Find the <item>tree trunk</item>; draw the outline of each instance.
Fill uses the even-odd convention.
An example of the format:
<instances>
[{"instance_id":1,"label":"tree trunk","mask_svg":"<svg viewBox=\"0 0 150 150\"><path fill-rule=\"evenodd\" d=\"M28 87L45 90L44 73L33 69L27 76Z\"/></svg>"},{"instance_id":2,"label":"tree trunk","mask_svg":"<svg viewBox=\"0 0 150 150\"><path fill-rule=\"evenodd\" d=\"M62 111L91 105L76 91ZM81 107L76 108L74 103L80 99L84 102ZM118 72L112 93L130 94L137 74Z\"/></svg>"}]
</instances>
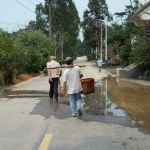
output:
<instances>
[{"instance_id":1,"label":"tree trunk","mask_svg":"<svg viewBox=\"0 0 150 150\"><path fill-rule=\"evenodd\" d=\"M63 38L64 32L64 28L62 28L61 39L61 49L62 61L64 58L64 48L63 50L64 46L63 48L64 44L64 36Z\"/></svg>"},{"instance_id":2,"label":"tree trunk","mask_svg":"<svg viewBox=\"0 0 150 150\"><path fill-rule=\"evenodd\" d=\"M98 37L97 35L98 47L98 54L101 54L100 53L100 47L99 36ZM100 31L99 31L98 35L99 35ZM98 56L99 59L99 55Z\"/></svg>"},{"instance_id":3,"label":"tree trunk","mask_svg":"<svg viewBox=\"0 0 150 150\"><path fill-rule=\"evenodd\" d=\"M49 36L51 42L51 4L49 2Z\"/></svg>"}]
</instances>

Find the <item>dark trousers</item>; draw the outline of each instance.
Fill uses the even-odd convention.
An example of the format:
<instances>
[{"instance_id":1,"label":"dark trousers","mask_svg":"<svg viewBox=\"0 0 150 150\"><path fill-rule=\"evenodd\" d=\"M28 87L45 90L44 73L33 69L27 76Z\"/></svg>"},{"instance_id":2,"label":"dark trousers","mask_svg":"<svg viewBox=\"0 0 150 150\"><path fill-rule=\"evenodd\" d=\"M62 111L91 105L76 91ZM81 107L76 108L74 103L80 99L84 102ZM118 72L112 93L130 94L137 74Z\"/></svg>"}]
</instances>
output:
<instances>
[{"instance_id":1,"label":"dark trousers","mask_svg":"<svg viewBox=\"0 0 150 150\"><path fill-rule=\"evenodd\" d=\"M53 98L56 100L58 100L58 84L59 78L52 78L53 81L52 82L49 80L50 85L49 96L51 98L55 97Z\"/></svg>"}]
</instances>

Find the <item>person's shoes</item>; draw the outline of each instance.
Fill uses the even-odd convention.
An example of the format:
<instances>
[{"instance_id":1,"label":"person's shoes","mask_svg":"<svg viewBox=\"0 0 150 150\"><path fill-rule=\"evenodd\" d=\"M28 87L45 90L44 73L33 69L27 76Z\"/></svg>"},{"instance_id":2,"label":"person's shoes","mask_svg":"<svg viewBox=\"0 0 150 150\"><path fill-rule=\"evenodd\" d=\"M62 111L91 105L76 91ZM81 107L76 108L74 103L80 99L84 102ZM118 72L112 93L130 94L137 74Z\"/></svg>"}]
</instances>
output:
<instances>
[{"instance_id":1,"label":"person's shoes","mask_svg":"<svg viewBox=\"0 0 150 150\"><path fill-rule=\"evenodd\" d=\"M50 98L50 100L53 100L53 98Z\"/></svg>"},{"instance_id":2,"label":"person's shoes","mask_svg":"<svg viewBox=\"0 0 150 150\"><path fill-rule=\"evenodd\" d=\"M78 109L78 112L79 116L82 116L83 114L81 110L82 109Z\"/></svg>"},{"instance_id":3,"label":"person's shoes","mask_svg":"<svg viewBox=\"0 0 150 150\"><path fill-rule=\"evenodd\" d=\"M72 114L73 117L76 117L76 114Z\"/></svg>"},{"instance_id":4,"label":"person's shoes","mask_svg":"<svg viewBox=\"0 0 150 150\"><path fill-rule=\"evenodd\" d=\"M55 98L55 102L58 102L57 98L56 100Z\"/></svg>"}]
</instances>

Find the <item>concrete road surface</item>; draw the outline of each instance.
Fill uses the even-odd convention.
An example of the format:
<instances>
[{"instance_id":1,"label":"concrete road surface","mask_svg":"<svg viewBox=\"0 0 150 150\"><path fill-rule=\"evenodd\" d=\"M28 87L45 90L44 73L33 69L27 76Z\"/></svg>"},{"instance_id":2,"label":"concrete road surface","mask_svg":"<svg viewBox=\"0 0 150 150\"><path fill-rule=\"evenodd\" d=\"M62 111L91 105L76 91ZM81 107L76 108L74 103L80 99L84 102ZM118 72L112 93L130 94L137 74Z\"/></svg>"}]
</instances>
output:
<instances>
[{"instance_id":1,"label":"concrete road surface","mask_svg":"<svg viewBox=\"0 0 150 150\"><path fill-rule=\"evenodd\" d=\"M0 100L0 150L80 150L146 150L150 150L150 135L142 132L137 128L130 123L130 118L126 117L117 117L104 115L102 116L91 115L84 112L82 117L72 117L69 106L68 98L59 98L59 102L57 103L49 100L48 96L49 86L48 81L48 77L43 75L34 78L14 86L9 87L8 89L3 92L3 96ZM74 63L81 65L83 64L87 66L84 68L82 68L84 73L84 78L92 77L96 80L109 76L104 69L100 74L95 64L91 62L86 62L85 56L79 59Z\"/></svg>"}]
</instances>

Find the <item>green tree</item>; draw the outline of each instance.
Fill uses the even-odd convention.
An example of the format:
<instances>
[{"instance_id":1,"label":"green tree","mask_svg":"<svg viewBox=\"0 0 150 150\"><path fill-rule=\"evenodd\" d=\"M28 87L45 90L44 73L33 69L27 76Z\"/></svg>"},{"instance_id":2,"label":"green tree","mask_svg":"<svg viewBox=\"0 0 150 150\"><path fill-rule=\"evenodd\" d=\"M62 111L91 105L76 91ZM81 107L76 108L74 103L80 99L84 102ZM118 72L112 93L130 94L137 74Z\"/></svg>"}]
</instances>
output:
<instances>
[{"instance_id":1,"label":"green tree","mask_svg":"<svg viewBox=\"0 0 150 150\"><path fill-rule=\"evenodd\" d=\"M29 22L30 28L31 26L34 27L34 25L36 30L40 30L43 31L47 36L48 34L48 30L47 30L49 26L48 21L48 19L46 15L45 14L45 10L46 12L45 8L41 2L40 4L36 5L36 11L35 9L36 17L36 23L32 22Z\"/></svg>"},{"instance_id":2,"label":"green tree","mask_svg":"<svg viewBox=\"0 0 150 150\"><path fill-rule=\"evenodd\" d=\"M121 46L119 55L121 59L123 67L125 67L129 65L130 64L131 50L131 43L130 39L126 39L125 44Z\"/></svg>"},{"instance_id":3,"label":"green tree","mask_svg":"<svg viewBox=\"0 0 150 150\"><path fill-rule=\"evenodd\" d=\"M9 37L8 38L7 32L3 31L5 30L0 29L0 65L1 63L0 68L0 70L2 74L4 81L5 86L7 84L13 83L12 82L12 81L14 74L13 70L14 66L14 61L13 61L15 53L15 48L14 50L13 43L14 43L13 38Z\"/></svg>"},{"instance_id":4,"label":"green tree","mask_svg":"<svg viewBox=\"0 0 150 150\"><path fill-rule=\"evenodd\" d=\"M104 30L101 31L100 28L100 23L102 24L101 20L107 20L108 22L112 20L113 19L110 13L109 13L107 4L105 0L89 0L88 7L89 8L84 11L83 20L81 24L83 29L84 39L84 41L87 46L93 48L91 49L95 49L95 47L98 47L98 42L101 40L99 35L103 32L103 37L104 35ZM87 52L91 52L88 49L90 48L87 48Z\"/></svg>"},{"instance_id":5,"label":"green tree","mask_svg":"<svg viewBox=\"0 0 150 150\"><path fill-rule=\"evenodd\" d=\"M21 49L20 52L20 54L18 50L18 52L22 57L26 59L22 60L21 64L25 64L27 73L28 72L37 72L43 68L41 67L44 67L50 54L52 54L54 51L55 47L54 43L50 42L49 38L41 31L27 30L23 30L18 33L16 38L15 43L16 49L18 46L23 47L22 50L24 50L24 55L21 55L22 53ZM21 62L19 61L17 60L17 62ZM20 58L21 57L17 58L20 59Z\"/></svg>"},{"instance_id":6,"label":"green tree","mask_svg":"<svg viewBox=\"0 0 150 150\"><path fill-rule=\"evenodd\" d=\"M134 13L138 8L142 6L142 5L139 0L130 0L130 5L126 5L125 8L126 6L125 11L121 12L116 12L115 15L119 18L121 19L121 23L123 24L127 24L129 20Z\"/></svg>"},{"instance_id":7,"label":"green tree","mask_svg":"<svg viewBox=\"0 0 150 150\"><path fill-rule=\"evenodd\" d=\"M63 60L64 56L65 56L72 51L73 51L73 48L77 42L79 33L79 28L80 20L78 14L78 12L74 3L72 0L54 0L56 1L50 0L45 0L45 4L43 9L42 7L38 9L44 14L45 18L46 16L46 21L48 25L50 21L51 23L51 25L47 28L49 31L49 27L51 27L52 35L52 40L55 42L56 46L56 51L57 57L61 57ZM51 8L51 16L49 16L49 5ZM42 17L42 13L41 15L40 19ZM51 21L49 20L51 17Z\"/></svg>"},{"instance_id":8,"label":"green tree","mask_svg":"<svg viewBox=\"0 0 150 150\"><path fill-rule=\"evenodd\" d=\"M148 41L138 42L137 42L135 47L136 48L132 49L132 60L131 58L132 62L133 62L139 65L138 66L138 67L141 73L143 73L147 70L149 70L150 72L150 40L146 40Z\"/></svg>"},{"instance_id":9,"label":"green tree","mask_svg":"<svg viewBox=\"0 0 150 150\"><path fill-rule=\"evenodd\" d=\"M119 45L123 45L124 44L127 37L126 36L125 31L123 26L116 23L112 23L108 30L108 45L114 43L116 41L117 41L121 44Z\"/></svg>"},{"instance_id":10,"label":"green tree","mask_svg":"<svg viewBox=\"0 0 150 150\"><path fill-rule=\"evenodd\" d=\"M80 41L82 40L78 40L78 41L74 49L76 49L73 51L77 53L76 54L78 57L83 56L85 55L83 42Z\"/></svg>"},{"instance_id":11,"label":"green tree","mask_svg":"<svg viewBox=\"0 0 150 150\"><path fill-rule=\"evenodd\" d=\"M130 0L130 5L127 5L125 6L126 8L124 12L118 12L114 14L118 16L116 17L120 17L121 19L122 24L120 26L119 24L114 26L114 24L112 24L111 28L112 28L110 31L109 29L108 38L109 44L115 43L117 40L120 43L119 48L119 56L122 62L123 66L124 67L125 67L131 63L130 58L132 57L131 54L132 47L131 46L131 40L134 36L138 37L136 36L140 35L140 27L136 27L133 23L128 22L131 17L133 14L141 5L139 1L140 0ZM115 26L115 30L113 30L113 26L114 28Z\"/></svg>"}]
</instances>

